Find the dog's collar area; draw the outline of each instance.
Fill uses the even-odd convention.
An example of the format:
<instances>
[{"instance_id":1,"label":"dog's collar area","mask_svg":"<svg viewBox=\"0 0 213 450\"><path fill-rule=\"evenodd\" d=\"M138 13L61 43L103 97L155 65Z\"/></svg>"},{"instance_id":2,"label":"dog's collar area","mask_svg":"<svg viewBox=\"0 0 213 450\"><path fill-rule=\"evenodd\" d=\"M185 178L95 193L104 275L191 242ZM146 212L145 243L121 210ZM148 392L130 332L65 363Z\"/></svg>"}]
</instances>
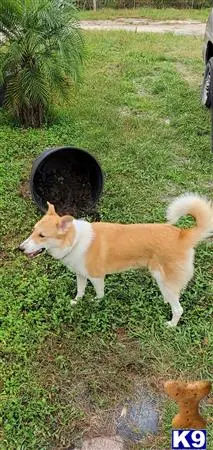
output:
<instances>
[{"instance_id":1,"label":"dog's collar area","mask_svg":"<svg viewBox=\"0 0 213 450\"><path fill-rule=\"evenodd\" d=\"M62 261L68 256L70 255L72 251L74 246L72 246L70 250L69 248L69 251L61 258L59 259Z\"/></svg>"},{"instance_id":2,"label":"dog's collar area","mask_svg":"<svg viewBox=\"0 0 213 450\"><path fill-rule=\"evenodd\" d=\"M73 244L69 249L67 253L61 258L59 259L62 261L69 255L71 254L74 248L77 243L77 238L75 237Z\"/></svg>"}]
</instances>

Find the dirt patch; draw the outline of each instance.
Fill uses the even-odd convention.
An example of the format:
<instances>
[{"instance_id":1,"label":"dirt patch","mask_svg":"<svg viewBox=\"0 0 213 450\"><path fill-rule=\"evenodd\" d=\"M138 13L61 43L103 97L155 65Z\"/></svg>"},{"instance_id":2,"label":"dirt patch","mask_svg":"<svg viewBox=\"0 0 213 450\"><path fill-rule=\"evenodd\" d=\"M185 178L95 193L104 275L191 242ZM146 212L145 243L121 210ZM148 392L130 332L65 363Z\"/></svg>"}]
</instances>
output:
<instances>
[{"instance_id":1,"label":"dirt patch","mask_svg":"<svg viewBox=\"0 0 213 450\"><path fill-rule=\"evenodd\" d=\"M147 376L141 356L141 350L137 340L128 338L123 329L119 329L116 342L107 344L97 337L83 340L70 333L63 337L63 340L54 335L44 343L39 352L35 369L39 375L40 383L49 393L50 401L53 405L57 405L57 411L54 418L55 428L52 433L52 441L49 448L53 449L66 448L72 445L78 447L83 439L90 439L101 436L108 437L115 435L116 431L116 417L121 413L124 402L129 396L133 396L136 388ZM159 389L158 383L153 383L156 387L149 385L153 391ZM66 421L61 418L62 411L66 411ZM150 384L150 377L148 383Z\"/></svg>"},{"instance_id":2,"label":"dirt patch","mask_svg":"<svg viewBox=\"0 0 213 450\"><path fill-rule=\"evenodd\" d=\"M119 108L119 112L120 116L129 117L131 116L132 112L130 108L126 106L125 106L122 108L123 107Z\"/></svg>"},{"instance_id":3,"label":"dirt patch","mask_svg":"<svg viewBox=\"0 0 213 450\"><path fill-rule=\"evenodd\" d=\"M168 204L172 201L174 200L174 198L181 194L181 193L178 186L177 186L171 182L168 182L167 185L167 192L164 193L164 195L160 196L160 200Z\"/></svg>"},{"instance_id":4,"label":"dirt patch","mask_svg":"<svg viewBox=\"0 0 213 450\"><path fill-rule=\"evenodd\" d=\"M31 198L31 195L29 181L27 180L23 180L21 183L19 191L20 196L24 198L25 199Z\"/></svg>"},{"instance_id":5,"label":"dirt patch","mask_svg":"<svg viewBox=\"0 0 213 450\"><path fill-rule=\"evenodd\" d=\"M196 88L200 86L201 80L200 76L198 76L198 74L193 72L191 68L188 67L182 63L178 62L176 65L176 69L177 71L181 76L184 81L186 81L189 86L189 87Z\"/></svg>"},{"instance_id":6,"label":"dirt patch","mask_svg":"<svg viewBox=\"0 0 213 450\"><path fill-rule=\"evenodd\" d=\"M210 191L213 191L213 181L208 181L210 182L206 182L202 185Z\"/></svg>"},{"instance_id":7,"label":"dirt patch","mask_svg":"<svg viewBox=\"0 0 213 450\"><path fill-rule=\"evenodd\" d=\"M82 445L81 450L124 450L123 444L122 441L119 440L115 438L96 438L94 439L85 441L83 444L83 447Z\"/></svg>"},{"instance_id":8,"label":"dirt patch","mask_svg":"<svg viewBox=\"0 0 213 450\"><path fill-rule=\"evenodd\" d=\"M139 97L143 97L148 95L148 94L145 88L142 84L140 80L138 81L139 80L134 80L133 83L134 86L137 94ZM143 80L144 85L148 80L146 80L150 77L144 77Z\"/></svg>"},{"instance_id":9,"label":"dirt patch","mask_svg":"<svg viewBox=\"0 0 213 450\"><path fill-rule=\"evenodd\" d=\"M174 155L174 165L177 166L181 166L179 165L185 166L189 165L191 163L190 158L187 158L187 157L175 154Z\"/></svg>"},{"instance_id":10,"label":"dirt patch","mask_svg":"<svg viewBox=\"0 0 213 450\"><path fill-rule=\"evenodd\" d=\"M85 20L81 21L81 28L87 30L123 30L136 32L163 33L171 32L175 34L188 35L204 35L206 24L198 21L152 21L145 19L123 18L113 20Z\"/></svg>"},{"instance_id":11,"label":"dirt patch","mask_svg":"<svg viewBox=\"0 0 213 450\"><path fill-rule=\"evenodd\" d=\"M168 449L168 441L165 435L159 435L159 434L156 436L147 436L147 438L139 443L137 444L127 444L125 450L149 450L147 449L154 450L159 450L159 448L163 448L163 444L165 449L166 450Z\"/></svg>"},{"instance_id":12,"label":"dirt patch","mask_svg":"<svg viewBox=\"0 0 213 450\"><path fill-rule=\"evenodd\" d=\"M147 117L147 113L136 109L137 108L133 108L123 107L124 108L120 108L119 111L120 116L125 117Z\"/></svg>"},{"instance_id":13,"label":"dirt patch","mask_svg":"<svg viewBox=\"0 0 213 450\"><path fill-rule=\"evenodd\" d=\"M8 259L8 256L6 252L0 249L0 260L2 264L3 262L4 261Z\"/></svg>"}]
</instances>

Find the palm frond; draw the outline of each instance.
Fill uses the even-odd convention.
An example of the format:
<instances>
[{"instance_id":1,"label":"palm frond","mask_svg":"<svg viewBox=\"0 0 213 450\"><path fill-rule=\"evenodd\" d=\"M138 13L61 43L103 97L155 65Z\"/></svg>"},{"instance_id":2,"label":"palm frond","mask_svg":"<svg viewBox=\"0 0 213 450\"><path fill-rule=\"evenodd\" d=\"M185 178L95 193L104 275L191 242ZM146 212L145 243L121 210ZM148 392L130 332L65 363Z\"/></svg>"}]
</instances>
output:
<instances>
[{"instance_id":1,"label":"palm frond","mask_svg":"<svg viewBox=\"0 0 213 450\"><path fill-rule=\"evenodd\" d=\"M21 27L22 17L22 4L21 0L1 0L0 5L0 31L7 39L11 39L17 36L19 33Z\"/></svg>"},{"instance_id":2,"label":"palm frond","mask_svg":"<svg viewBox=\"0 0 213 450\"><path fill-rule=\"evenodd\" d=\"M71 79L78 81L84 53L84 42L76 16L76 9L73 0L1 0L0 7L0 30L5 36L6 44L0 58L0 77L6 84L6 106L13 111L22 123L37 126L45 119L45 115L50 103L54 97L53 93L57 92L65 98L68 94L71 84Z\"/></svg>"}]
</instances>

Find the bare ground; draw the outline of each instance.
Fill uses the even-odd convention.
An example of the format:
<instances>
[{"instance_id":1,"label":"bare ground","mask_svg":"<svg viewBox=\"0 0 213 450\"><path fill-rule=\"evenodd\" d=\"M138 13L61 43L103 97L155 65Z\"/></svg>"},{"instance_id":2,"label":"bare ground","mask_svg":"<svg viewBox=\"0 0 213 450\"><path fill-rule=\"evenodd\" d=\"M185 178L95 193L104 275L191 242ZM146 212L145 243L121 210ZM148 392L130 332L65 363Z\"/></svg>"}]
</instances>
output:
<instances>
[{"instance_id":1,"label":"bare ground","mask_svg":"<svg viewBox=\"0 0 213 450\"><path fill-rule=\"evenodd\" d=\"M114 20L85 20L81 21L81 28L85 30L120 30L138 32L144 32L165 33L170 32L175 34L188 35L204 35L205 29L206 24L198 21L158 21L151 21L147 19L125 18L121 18Z\"/></svg>"}]
</instances>

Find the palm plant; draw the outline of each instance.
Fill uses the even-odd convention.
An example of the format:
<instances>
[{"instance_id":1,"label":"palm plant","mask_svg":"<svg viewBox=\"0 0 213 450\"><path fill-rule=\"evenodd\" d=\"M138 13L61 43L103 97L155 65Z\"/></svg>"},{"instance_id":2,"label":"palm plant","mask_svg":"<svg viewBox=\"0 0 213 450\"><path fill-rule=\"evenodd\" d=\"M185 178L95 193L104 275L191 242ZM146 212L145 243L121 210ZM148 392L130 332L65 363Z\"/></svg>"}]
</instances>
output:
<instances>
[{"instance_id":1,"label":"palm plant","mask_svg":"<svg viewBox=\"0 0 213 450\"><path fill-rule=\"evenodd\" d=\"M83 39L75 15L76 11L73 0L0 0L0 80L5 89L5 105L23 126L39 127L47 120L49 109L54 100L56 94L62 95L66 98L72 82L77 80L79 76L83 53Z\"/></svg>"}]
</instances>

